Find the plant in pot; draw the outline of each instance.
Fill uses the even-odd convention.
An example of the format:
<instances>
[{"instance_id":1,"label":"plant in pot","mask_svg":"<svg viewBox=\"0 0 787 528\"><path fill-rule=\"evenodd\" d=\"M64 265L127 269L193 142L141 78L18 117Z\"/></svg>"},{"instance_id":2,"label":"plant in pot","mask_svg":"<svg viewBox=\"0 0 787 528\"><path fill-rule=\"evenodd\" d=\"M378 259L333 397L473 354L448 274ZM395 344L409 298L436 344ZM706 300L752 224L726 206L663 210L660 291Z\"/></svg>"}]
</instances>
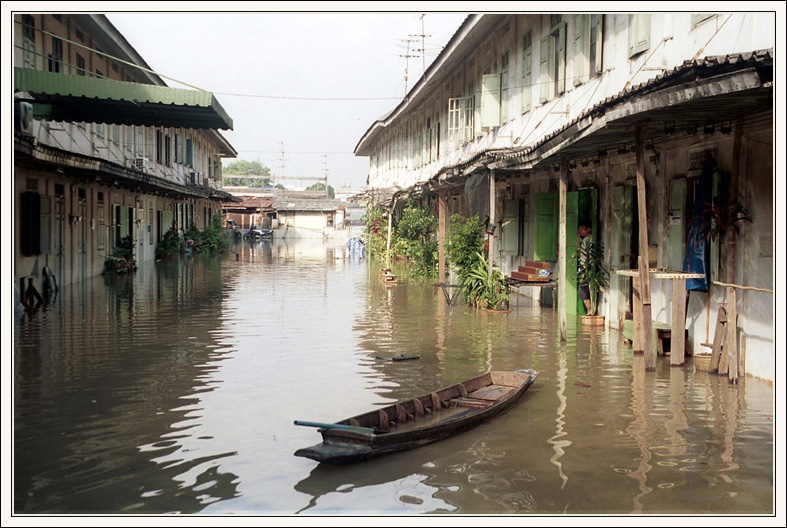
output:
<instances>
[{"instance_id":1,"label":"plant in pot","mask_svg":"<svg viewBox=\"0 0 787 528\"><path fill-rule=\"evenodd\" d=\"M598 305L599 295L608 286L609 280L609 272L604 261L604 245L600 242L595 242L591 240L586 240L578 249L575 255L575 259L580 263L577 276L577 280L579 284L587 284L589 292L590 301L588 312L583 318L597 320L604 317L598 315Z\"/></svg>"},{"instance_id":2,"label":"plant in pot","mask_svg":"<svg viewBox=\"0 0 787 528\"><path fill-rule=\"evenodd\" d=\"M491 272L486 258L481 252L477 252L475 261L472 266L464 269L459 275L459 281L461 292L465 301L469 304L495 311L502 311L508 309L509 293L505 278L500 270L494 266Z\"/></svg>"}]
</instances>

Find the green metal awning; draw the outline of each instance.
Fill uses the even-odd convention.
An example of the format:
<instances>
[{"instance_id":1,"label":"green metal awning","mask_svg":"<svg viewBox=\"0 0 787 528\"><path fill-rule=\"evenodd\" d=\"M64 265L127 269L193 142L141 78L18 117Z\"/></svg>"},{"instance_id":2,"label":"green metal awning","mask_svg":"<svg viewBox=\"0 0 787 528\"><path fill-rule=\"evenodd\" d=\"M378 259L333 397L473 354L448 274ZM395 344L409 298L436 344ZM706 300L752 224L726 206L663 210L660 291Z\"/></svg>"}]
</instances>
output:
<instances>
[{"instance_id":1,"label":"green metal awning","mask_svg":"<svg viewBox=\"0 0 787 528\"><path fill-rule=\"evenodd\" d=\"M180 89L162 86L124 82L108 79L48 72L14 67L14 91L33 104L33 118L67 122L78 122L149 126L168 126L180 128L224 130L233 128L232 120L210 92Z\"/></svg>"}]
</instances>

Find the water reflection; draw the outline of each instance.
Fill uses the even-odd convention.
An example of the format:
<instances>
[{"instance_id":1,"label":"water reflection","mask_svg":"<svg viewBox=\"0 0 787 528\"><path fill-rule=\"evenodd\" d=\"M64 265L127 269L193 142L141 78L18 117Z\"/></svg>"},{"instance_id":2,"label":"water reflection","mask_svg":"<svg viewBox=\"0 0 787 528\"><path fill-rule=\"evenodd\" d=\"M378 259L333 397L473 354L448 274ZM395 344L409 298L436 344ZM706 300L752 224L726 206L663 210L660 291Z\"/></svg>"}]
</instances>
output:
<instances>
[{"instance_id":1,"label":"water reflection","mask_svg":"<svg viewBox=\"0 0 787 528\"><path fill-rule=\"evenodd\" d=\"M731 385L726 378L660 362L649 372L615 331L584 328L569 320L567 342L559 342L557 311L520 298L507 314L482 313L457 302L449 306L430 280L412 278L395 262L398 284L384 286L373 261L345 258L341 243L275 240L238 243L225 257L184 259L159 263L127 277L103 277L60 292L54 302L16 320L14 335L15 509L21 513L201 513L214 515L429 514L625 514L770 513L773 509L773 388L754 379ZM334 421L465 379L490 369L510 370L536 368L540 377L515 407L489 423L432 445L345 467L324 466L293 455L295 450L320 441L314 429L293 426L293 420ZM377 357L416 354L419 360L394 362Z\"/></svg>"},{"instance_id":2,"label":"water reflection","mask_svg":"<svg viewBox=\"0 0 787 528\"><path fill-rule=\"evenodd\" d=\"M218 321L217 299L222 294L209 284L220 277L218 266L195 266L190 262L174 262L155 274L103 277L58 299L58 306L35 321L20 321L15 334L16 383L15 480L16 489L15 508L21 512L135 512L200 511L207 503L236 497L237 476L220 470L220 461L234 452L200 452L201 439L194 434L199 422L201 392L213 390L206 377L223 355L207 347L212 341L208 321ZM129 496L138 496L138 501L129 501Z\"/></svg>"}]
</instances>

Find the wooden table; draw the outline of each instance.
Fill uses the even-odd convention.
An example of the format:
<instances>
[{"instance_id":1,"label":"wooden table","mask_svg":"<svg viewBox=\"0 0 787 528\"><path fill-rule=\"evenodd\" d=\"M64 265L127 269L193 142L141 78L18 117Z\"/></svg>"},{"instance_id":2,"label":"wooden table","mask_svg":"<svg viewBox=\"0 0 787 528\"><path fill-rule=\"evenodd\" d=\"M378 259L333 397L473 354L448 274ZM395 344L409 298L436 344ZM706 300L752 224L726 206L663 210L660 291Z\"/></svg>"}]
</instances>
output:
<instances>
[{"instance_id":1,"label":"wooden table","mask_svg":"<svg viewBox=\"0 0 787 528\"><path fill-rule=\"evenodd\" d=\"M706 274L698 273L690 273L676 270L662 269L651 269L649 275L651 279L663 279L672 280L672 310L670 348L670 365L679 366L685 364L685 350L686 292L686 280L704 278ZM638 296L639 288L639 270L635 269L615 270L617 275L632 277L635 296ZM637 317L641 315L641 310L637 310L635 305L635 336L638 325Z\"/></svg>"}]
</instances>

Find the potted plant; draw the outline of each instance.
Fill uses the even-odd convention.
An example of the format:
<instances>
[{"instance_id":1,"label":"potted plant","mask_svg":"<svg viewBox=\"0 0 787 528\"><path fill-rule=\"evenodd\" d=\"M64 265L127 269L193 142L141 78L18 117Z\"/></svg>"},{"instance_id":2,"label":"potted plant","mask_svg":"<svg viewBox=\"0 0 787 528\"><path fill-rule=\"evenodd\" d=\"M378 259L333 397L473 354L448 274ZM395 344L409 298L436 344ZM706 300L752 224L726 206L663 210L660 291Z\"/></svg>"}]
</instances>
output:
<instances>
[{"instance_id":1,"label":"potted plant","mask_svg":"<svg viewBox=\"0 0 787 528\"><path fill-rule=\"evenodd\" d=\"M584 324L603 324L604 320L603 315L597 315L599 295L608 286L609 278L609 273L604 261L604 247L602 243L588 240L578 248L575 258L580 264L577 276L578 284L587 284L590 298L588 313L582 317Z\"/></svg>"},{"instance_id":2,"label":"potted plant","mask_svg":"<svg viewBox=\"0 0 787 528\"><path fill-rule=\"evenodd\" d=\"M468 304L481 307L493 311L508 311L509 293L505 278L500 270L494 266L490 274L488 262L486 258L481 252L477 252L474 265L466 269L459 274L459 283L463 297Z\"/></svg>"}]
</instances>

